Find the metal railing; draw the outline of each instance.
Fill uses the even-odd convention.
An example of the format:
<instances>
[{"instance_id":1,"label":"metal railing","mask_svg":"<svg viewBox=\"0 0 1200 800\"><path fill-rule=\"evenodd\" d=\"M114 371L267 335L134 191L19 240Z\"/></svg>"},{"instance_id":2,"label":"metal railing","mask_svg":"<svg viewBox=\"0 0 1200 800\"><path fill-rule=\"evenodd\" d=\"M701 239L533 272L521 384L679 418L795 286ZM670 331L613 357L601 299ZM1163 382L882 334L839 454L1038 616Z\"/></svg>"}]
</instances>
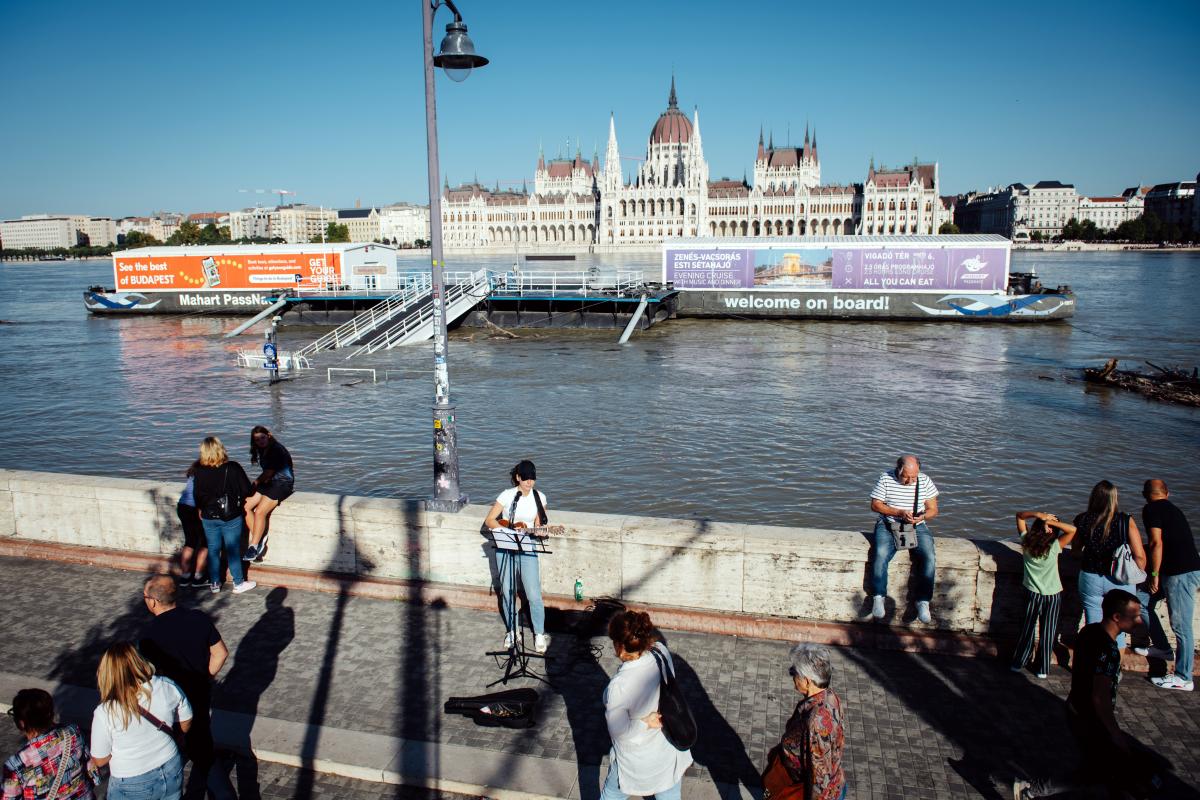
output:
<instances>
[{"instance_id":1,"label":"metal railing","mask_svg":"<svg viewBox=\"0 0 1200 800\"><path fill-rule=\"evenodd\" d=\"M294 353L282 350L278 355L278 369L282 371L305 370L312 369L312 365L308 358L303 355L298 351ZM266 355L260 351L245 349L238 349L236 359L236 365L241 368L265 368L266 362Z\"/></svg>"},{"instance_id":2,"label":"metal railing","mask_svg":"<svg viewBox=\"0 0 1200 800\"><path fill-rule=\"evenodd\" d=\"M606 274L589 271L558 271L542 272L511 271L495 274L493 294L519 296L528 294L547 295L566 294L584 296L614 293L636 295L644 282L642 271L620 271Z\"/></svg>"},{"instance_id":3,"label":"metal railing","mask_svg":"<svg viewBox=\"0 0 1200 800\"><path fill-rule=\"evenodd\" d=\"M368 334L376 330L399 314L406 311L416 303L429 297L431 290L431 279L429 273L416 273L404 289L354 317L296 352L301 355L310 355L323 350L336 349L355 343Z\"/></svg>"},{"instance_id":4,"label":"metal railing","mask_svg":"<svg viewBox=\"0 0 1200 800\"><path fill-rule=\"evenodd\" d=\"M361 354L372 353L385 348L389 349L412 342L426 340L432 336L433 304L431 300L422 304L386 331L353 351L347 358L352 358ZM492 280L487 270L479 270L470 274L470 281L460 280L447 286L445 294L446 320L450 322L465 314L490 292Z\"/></svg>"}]
</instances>

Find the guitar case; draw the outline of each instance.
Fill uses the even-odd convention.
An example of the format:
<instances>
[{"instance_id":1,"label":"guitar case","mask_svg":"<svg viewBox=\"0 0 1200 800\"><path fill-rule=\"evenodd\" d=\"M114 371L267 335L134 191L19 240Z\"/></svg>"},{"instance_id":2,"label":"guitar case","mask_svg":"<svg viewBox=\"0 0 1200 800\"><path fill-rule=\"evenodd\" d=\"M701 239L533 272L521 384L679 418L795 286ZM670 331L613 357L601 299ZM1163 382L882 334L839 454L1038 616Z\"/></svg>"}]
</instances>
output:
<instances>
[{"instance_id":1,"label":"guitar case","mask_svg":"<svg viewBox=\"0 0 1200 800\"><path fill-rule=\"evenodd\" d=\"M471 697L451 697L444 703L444 713L468 716L478 725L486 727L529 728L535 724L534 717L539 697L537 692L531 688L521 688Z\"/></svg>"}]
</instances>

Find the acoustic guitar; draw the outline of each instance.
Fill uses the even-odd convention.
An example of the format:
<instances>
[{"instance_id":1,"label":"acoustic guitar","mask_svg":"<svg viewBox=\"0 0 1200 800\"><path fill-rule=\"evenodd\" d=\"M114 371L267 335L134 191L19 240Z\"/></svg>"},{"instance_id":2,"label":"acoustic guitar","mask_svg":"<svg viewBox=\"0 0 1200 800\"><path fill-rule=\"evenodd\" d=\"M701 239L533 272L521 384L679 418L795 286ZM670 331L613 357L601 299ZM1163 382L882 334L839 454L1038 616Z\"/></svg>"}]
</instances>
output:
<instances>
[{"instance_id":1,"label":"acoustic guitar","mask_svg":"<svg viewBox=\"0 0 1200 800\"><path fill-rule=\"evenodd\" d=\"M530 526L523 522L512 522L503 518L497 518L497 525L500 527L522 532L526 535L536 538L547 538L552 535L562 535L565 531L565 527L561 525Z\"/></svg>"}]
</instances>

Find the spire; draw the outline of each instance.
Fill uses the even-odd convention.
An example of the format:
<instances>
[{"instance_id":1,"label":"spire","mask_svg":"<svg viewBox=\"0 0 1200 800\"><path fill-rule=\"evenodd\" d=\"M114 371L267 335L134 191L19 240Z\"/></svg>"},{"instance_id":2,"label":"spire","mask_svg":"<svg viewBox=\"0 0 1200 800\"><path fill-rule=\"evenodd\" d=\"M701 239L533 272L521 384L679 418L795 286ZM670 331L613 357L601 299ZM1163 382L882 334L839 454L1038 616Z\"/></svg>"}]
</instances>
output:
<instances>
[{"instance_id":1,"label":"spire","mask_svg":"<svg viewBox=\"0 0 1200 800\"><path fill-rule=\"evenodd\" d=\"M773 131L769 136L768 150L772 151L774 150L773 139Z\"/></svg>"},{"instance_id":2,"label":"spire","mask_svg":"<svg viewBox=\"0 0 1200 800\"><path fill-rule=\"evenodd\" d=\"M673 109L677 109L677 102L674 73L672 73L669 99L668 104L669 108Z\"/></svg>"},{"instance_id":3,"label":"spire","mask_svg":"<svg viewBox=\"0 0 1200 800\"><path fill-rule=\"evenodd\" d=\"M812 156L813 160L818 160L817 149L817 138L815 126L813 130L812 147Z\"/></svg>"},{"instance_id":4,"label":"spire","mask_svg":"<svg viewBox=\"0 0 1200 800\"><path fill-rule=\"evenodd\" d=\"M449 185L448 174L447 174L445 175L444 176L444 188L447 192L449 189Z\"/></svg>"},{"instance_id":5,"label":"spire","mask_svg":"<svg viewBox=\"0 0 1200 800\"><path fill-rule=\"evenodd\" d=\"M544 153L542 143L543 142L539 141L538 158L537 170L540 172L545 170Z\"/></svg>"},{"instance_id":6,"label":"spire","mask_svg":"<svg viewBox=\"0 0 1200 800\"><path fill-rule=\"evenodd\" d=\"M694 106L693 131L692 140L697 145L701 144L701 139L699 117L698 106Z\"/></svg>"},{"instance_id":7,"label":"spire","mask_svg":"<svg viewBox=\"0 0 1200 800\"><path fill-rule=\"evenodd\" d=\"M765 159L763 132L762 126L760 124L760 135L758 141L757 160L761 161Z\"/></svg>"},{"instance_id":8,"label":"spire","mask_svg":"<svg viewBox=\"0 0 1200 800\"><path fill-rule=\"evenodd\" d=\"M809 131L809 124L806 120L805 138L804 141L805 148L806 150L810 142Z\"/></svg>"}]
</instances>

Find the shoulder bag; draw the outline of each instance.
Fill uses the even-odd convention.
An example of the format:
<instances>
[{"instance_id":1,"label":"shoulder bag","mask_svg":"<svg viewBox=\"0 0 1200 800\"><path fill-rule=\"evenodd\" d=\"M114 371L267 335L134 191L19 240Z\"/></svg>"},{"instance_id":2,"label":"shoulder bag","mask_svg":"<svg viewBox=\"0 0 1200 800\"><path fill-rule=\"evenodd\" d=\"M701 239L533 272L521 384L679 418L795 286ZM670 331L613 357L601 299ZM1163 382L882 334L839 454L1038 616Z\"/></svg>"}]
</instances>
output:
<instances>
[{"instance_id":1,"label":"shoulder bag","mask_svg":"<svg viewBox=\"0 0 1200 800\"><path fill-rule=\"evenodd\" d=\"M185 756L186 751L183 735L172 726L169 726L164 722L155 716L147 709L139 705L139 712L141 716L162 732L168 735L175 744L181 756Z\"/></svg>"},{"instance_id":2,"label":"shoulder bag","mask_svg":"<svg viewBox=\"0 0 1200 800\"><path fill-rule=\"evenodd\" d=\"M889 532L892 534L896 550L914 549L919 544L914 522L911 530L905 530L905 523L901 521L895 528L888 525ZM919 511L920 481L920 475L918 475L914 489L913 516L917 515ZM898 483L899 474L897 473L896 478Z\"/></svg>"},{"instance_id":3,"label":"shoulder bag","mask_svg":"<svg viewBox=\"0 0 1200 800\"><path fill-rule=\"evenodd\" d=\"M782 761L781 749L783 745L778 745L768 753L767 766L762 775L764 792L763 796L764 800L805 800L805 787L803 782L797 782L793 781Z\"/></svg>"},{"instance_id":4,"label":"shoulder bag","mask_svg":"<svg viewBox=\"0 0 1200 800\"><path fill-rule=\"evenodd\" d=\"M1123 537L1122 543L1114 552L1110 571L1113 581L1121 585L1135 586L1145 581L1147 577L1147 572L1137 565L1128 542L1128 517L1123 515L1121 522Z\"/></svg>"},{"instance_id":5,"label":"shoulder bag","mask_svg":"<svg viewBox=\"0 0 1200 800\"><path fill-rule=\"evenodd\" d=\"M698 732L696 722L679 685L673 670L663 654L658 651L657 646L652 646L649 651L656 660L660 676L660 693L658 710L662 720L662 730L669 743L679 751L689 750L696 742Z\"/></svg>"},{"instance_id":6,"label":"shoulder bag","mask_svg":"<svg viewBox=\"0 0 1200 800\"><path fill-rule=\"evenodd\" d=\"M49 798L56 798L65 776L66 766L73 744L73 736L68 733L64 730L61 746L61 752L56 771L55 778L49 793L45 796Z\"/></svg>"}]
</instances>

